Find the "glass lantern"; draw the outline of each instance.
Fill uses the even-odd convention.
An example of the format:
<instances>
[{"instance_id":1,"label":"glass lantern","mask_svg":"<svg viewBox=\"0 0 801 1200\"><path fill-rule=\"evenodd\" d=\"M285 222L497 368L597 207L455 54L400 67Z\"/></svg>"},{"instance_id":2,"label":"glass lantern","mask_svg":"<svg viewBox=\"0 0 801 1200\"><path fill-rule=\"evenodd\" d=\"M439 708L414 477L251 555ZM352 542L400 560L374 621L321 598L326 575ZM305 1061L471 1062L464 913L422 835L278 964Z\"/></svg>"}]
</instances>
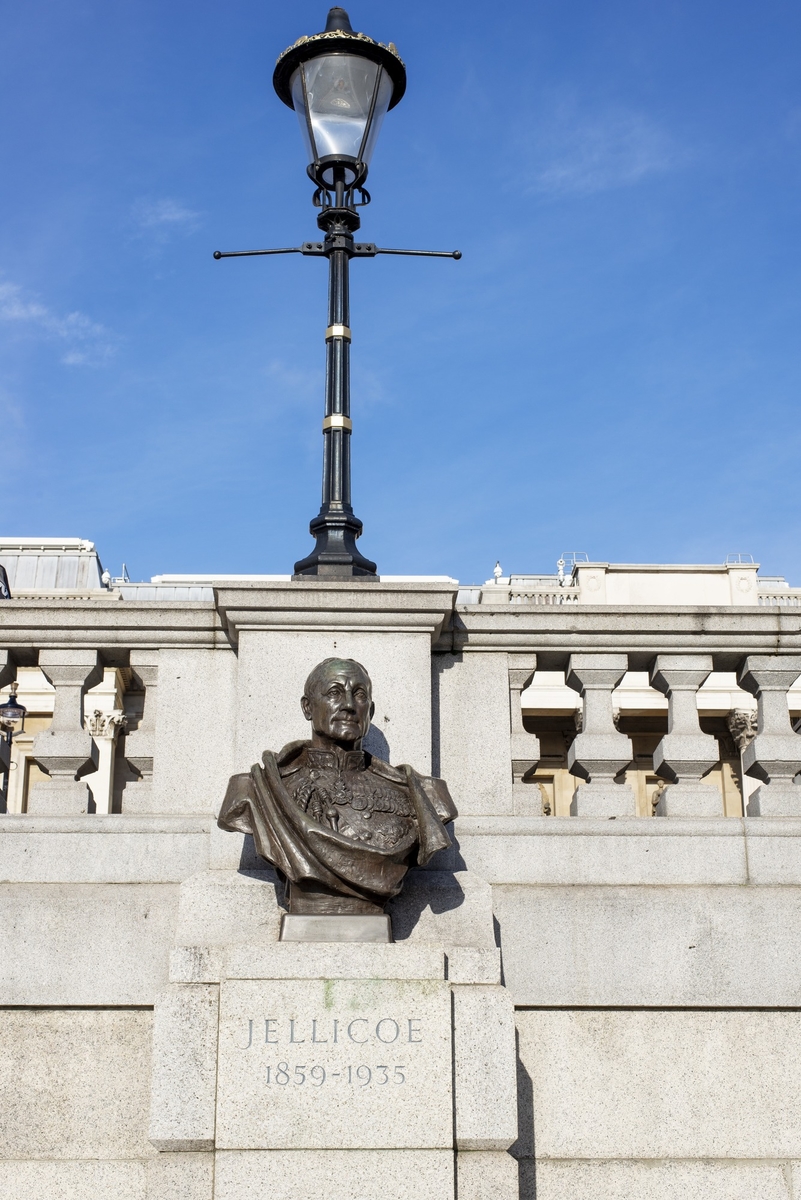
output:
<instances>
[{"instance_id":1,"label":"glass lantern","mask_svg":"<svg viewBox=\"0 0 801 1200\"><path fill-rule=\"evenodd\" d=\"M24 722L27 711L25 707L17 700L16 695L19 686L15 681L10 688L11 694L6 702L0 705L0 727L6 731L10 739L16 733L24 733Z\"/></svg>"},{"instance_id":2,"label":"glass lantern","mask_svg":"<svg viewBox=\"0 0 801 1200\"><path fill-rule=\"evenodd\" d=\"M405 68L393 45L385 46L352 30L344 9L331 8L324 33L302 39L278 58L273 82L279 97L296 111L309 158L308 174L321 188L350 190L364 184L379 131L386 112L397 104L404 94L406 79Z\"/></svg>"}]
</instances>

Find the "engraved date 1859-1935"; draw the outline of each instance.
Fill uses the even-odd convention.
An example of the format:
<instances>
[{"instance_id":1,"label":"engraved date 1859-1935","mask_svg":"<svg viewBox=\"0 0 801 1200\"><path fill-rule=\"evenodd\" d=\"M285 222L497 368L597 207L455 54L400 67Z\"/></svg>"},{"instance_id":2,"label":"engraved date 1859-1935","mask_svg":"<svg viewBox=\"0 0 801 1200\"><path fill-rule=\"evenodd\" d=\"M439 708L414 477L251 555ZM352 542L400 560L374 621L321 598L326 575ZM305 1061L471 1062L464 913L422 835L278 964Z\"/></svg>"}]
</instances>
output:
<instances>
[{"instance_id":1,"label":"engraved date 1859-1935","mask_svg":"<svg viewBox=\"0 0 801 1200\"><path fill-rule=\"evenodd\" d=\"M328 1081L337 1080L353 1086L366 1087L371 1085L402 1084L406 1082L405 1072L406 1068L402 1065L378 1065L373 1067L363 1064L356 1066L349 1065L337 1071L326 1070L322 1065L311 1065L303 1064L292 1067L286 1062L278 1062L275 1067L268 1065L266 1069L266 1083L281 1086L295 1085L302 1086L308 1083L312 1086L321 1087Z\"/></svg>"}]
</instances>

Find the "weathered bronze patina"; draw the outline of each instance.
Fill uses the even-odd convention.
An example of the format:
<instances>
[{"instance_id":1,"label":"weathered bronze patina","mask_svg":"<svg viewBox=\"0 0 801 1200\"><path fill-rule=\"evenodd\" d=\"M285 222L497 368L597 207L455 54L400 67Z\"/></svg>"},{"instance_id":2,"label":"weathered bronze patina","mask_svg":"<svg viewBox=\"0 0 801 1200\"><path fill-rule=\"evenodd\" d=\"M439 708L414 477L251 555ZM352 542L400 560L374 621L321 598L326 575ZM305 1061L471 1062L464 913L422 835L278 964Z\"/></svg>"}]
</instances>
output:
<instances>
[{"instance_id":1,"label":"weathered bronze patina","mask_svg":"<svg viewBox=\"0 0 801 1200\"><path fill-rule=\"evenodd\" d=\"M444 825L457 815L444 780L421 776L409 766L394 767L361 749L374 710L371 682L366 670L356 661L331 658L317 665L308 677L301 702L302 712L312 725L312 740L292 742L277 755L270 751L247 773L232 776L218 820L220 828L252 834L259 854L275 866L287 882L289 909L292 914L374 914L382 912L385 902L400 891L409 866L426 863L433 854L451 844Z\"/></svg>"}]
</instances>

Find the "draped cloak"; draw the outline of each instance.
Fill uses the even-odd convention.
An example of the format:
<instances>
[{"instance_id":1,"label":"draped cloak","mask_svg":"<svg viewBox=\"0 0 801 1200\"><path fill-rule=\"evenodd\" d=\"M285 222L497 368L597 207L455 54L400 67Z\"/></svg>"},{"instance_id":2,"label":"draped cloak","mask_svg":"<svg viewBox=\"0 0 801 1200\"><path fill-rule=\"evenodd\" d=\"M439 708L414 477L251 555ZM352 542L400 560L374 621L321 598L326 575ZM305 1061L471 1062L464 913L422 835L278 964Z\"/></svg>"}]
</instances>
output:
<instances>
[{"instance_id":1,"label":"draped cloak","mask_svg":"<svg viewBox=\"0 0 801 1200\"><path fill-rule=\"evenodd\" d=\"M422 866L438 851L452 844L444 825L454 819L457 814L444 780L419 775L409 766L394 767L364 752L351 752L363 760L363 770L407 795L413 817L410 832L389 850L343 835L315 819L290 794L284 778L292 772L294 763L311 747L310 741L289 743L278 755L265 750L261 764L254 764L250 772L231 776L217 822L223 830L252 834L259 855L276 866L291 882L313 881L339 894L381 903L400 892L407 869L416 863Z\"/></svg>"}]
</instances>

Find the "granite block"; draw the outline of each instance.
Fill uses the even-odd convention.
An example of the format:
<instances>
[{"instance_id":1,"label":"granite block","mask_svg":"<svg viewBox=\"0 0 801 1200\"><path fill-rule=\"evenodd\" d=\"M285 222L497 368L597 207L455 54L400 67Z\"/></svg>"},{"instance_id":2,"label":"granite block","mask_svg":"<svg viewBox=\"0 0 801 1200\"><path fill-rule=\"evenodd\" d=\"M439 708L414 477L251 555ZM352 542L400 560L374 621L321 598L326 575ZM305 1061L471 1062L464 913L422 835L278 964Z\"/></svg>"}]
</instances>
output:
<instances>
[{"instance_id":1,"label":"granite block","mask_svg":"<svg viewBox=\"0 0 801 1200\"><path fill-rule=\"evenodd\" d=\"M456 1144L459 1151L505 1151L516 1139L518 1132L515 1026L513 1006L508 992L500 986L457 986L453 988L455 1123Z\"/></svg>"},{"instance_id":2,"label":"granite block","mask_svg":"<svg viewBox=\"0 0 801 1200\"><path fill-rule=\"evenodd\" d=\"M152 1013L148 1011L101 1009L43 1009L6 1009L0 1031L0 1159L72 1160L80 1158L106 1160L146 1157L153 1153L146 1136L151 1050Z\"/></svg>"},{"instance_id":3,"label":"granite block","mask_svg":"<svg viewBox=\"0 0 801 1200\"><path fill-rule=\"evenodd\" d=\"M387 1150L221 1151L215 1157L215 1200L307 1200L311 1197L323 1197L327 1200L393 1200L453 1200L454 1192L453 1152L449 1149L430 1150Z\"/></svg>"},{"instance_id":4,"label":"granite block","mask_svg":"<svg viewBox=\"0 0 801 1200\"><path fill-rule=\"evenodd\" d=\"M155 1006L153 1036L153 1064L149 1132L149 1140L158 1150L182 1152L212 1150L214 1146L219 986L198 984L194 985L173 985L160 996Z\"/></svg>"},{"instance_id":5,"label":"granite block","mask_svg":"<svg viewBox=\"0 0 801 1200\"><path fill-rule=\"evenodd\" d=\"M221 984L221 995L216 1142L220 1149L435 1149L453 1146L451 1064L451 1004L448 984L430 980L303 980L230 980Z\"/></svg>"},{"instance_id":6,"label":"granite block","mask_svg":"<svg viewBox=\"0 0 801 1200\"><path fill-rule=\"evenodd\" d=\"M737 1162L649 1161L569 1162L545 1160L521 1162L521 1200L574 1200L578 1197L591 1197L595 1200L737 1200L793 1200L781 1164L743 1161Z\"/></svg>"},{"instance_id":7,"label":"granite block","mask_svg":"<svg viewBox=\"0 0 801 1200\"><path fill-rule=\"evenodd\" d=\"M711 1011L539 1011L517 1012L520 1060L531 1082L533 1129L537 1159L798 1159L801 1155L801 1014L797 1012Z\"/></svg>"}]
</instances>

